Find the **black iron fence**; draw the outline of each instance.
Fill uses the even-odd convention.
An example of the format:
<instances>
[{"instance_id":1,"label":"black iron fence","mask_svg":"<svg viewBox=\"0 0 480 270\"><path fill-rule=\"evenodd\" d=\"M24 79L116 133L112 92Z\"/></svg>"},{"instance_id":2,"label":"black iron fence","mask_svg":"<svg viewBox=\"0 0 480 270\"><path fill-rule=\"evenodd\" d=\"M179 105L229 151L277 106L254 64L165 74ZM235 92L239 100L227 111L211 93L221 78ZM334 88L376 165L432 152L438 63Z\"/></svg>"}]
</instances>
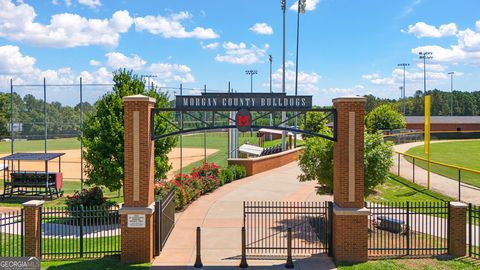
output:
<instances>
[{"instance_id":1,"label":"black iron fence","mask_svg":"<svg viewBox=\"0 0 480 270\"><path fill-rule=\"evenodd\" d=\"M468 253L469 257L474 257L472 258L480 259L480 206L469 204L468 213L468 234L467 232L468 240Z\"/></svg>"},{"instance_id":2,"label":"black iron fence","mask_svg":"<svg viewBox=\"0 0 480 270\"><path fill-rule=\"evenodd\" d=\"M11 257L24 256L24 227L23 210L18 210L16 211L11 211L6 213L0 214L0 257Z\"/></svg>"},{"instance_id":3,"label":"black iron fence","mask_svg":"<svg viewBox=\"0 0 480 270\"><path fill-rule=\"evenodd\" d=\"M108 207L85 207L82 206L73 208L60 207L42 208L40 216L41 228L41 255L43 259L56 259L89 258L102 257L108 255L119 255L121 250L120 235L120 219L118 206Z\"/></svg>"},{"instance_id":4,"label":"black iron fence","mask_svg":"<svg viewBox=\"0 0 480 270\"><path fill-rule=\"evenodd\" d=\"M162 250L170 234L174 227L175 223L175 189L172 189L165 197L155 202L155 251L157 257Z\"/></svg>"},{"instance_id":5,"label":"black iron fence","mask_svg":"<svg viewBox=\"0 0 480 270\"><path fill-rule=\"evenodd\" d=\"M331 244L331 218L332 206L331 202L244 202L244 226L246 230L246 252L251 255L269 255L286 254L288 249L287 233L290 228L292 232L291 249L294 255L306 255L320 253L327 253Z\"/></svg>"},{"instance_id":6,"label":"black iron fence","mask_svg":"<svg viewBox=\"0 0 480 270\"><path fill-rule=\"evenodd\" d=\"M444 254L448 252L448 232L449 202L391 202L382 204L372 203L367 203L366 206L371 212L369 220L369 240L368 244L369 256L411 256L434 255Z\"/></svg>"}]
</instances>

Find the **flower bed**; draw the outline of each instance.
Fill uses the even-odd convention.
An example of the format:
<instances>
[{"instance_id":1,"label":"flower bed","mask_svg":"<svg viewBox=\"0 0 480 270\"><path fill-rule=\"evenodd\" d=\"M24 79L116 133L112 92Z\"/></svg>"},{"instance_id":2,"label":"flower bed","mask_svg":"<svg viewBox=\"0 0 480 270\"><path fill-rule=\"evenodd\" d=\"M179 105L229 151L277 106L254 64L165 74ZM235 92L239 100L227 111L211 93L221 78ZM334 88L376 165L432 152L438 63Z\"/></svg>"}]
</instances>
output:
<instances>
[{"instance_id":1,"label":"flower bed","mask_svg":"<svg viewBox=\"0 0 480 270\"><path fill-rule=\"evenodd\" d=\"M182 209L187 205L202 195L213 191L219 187L234 180L246 177L245 168L239 166L223 168L222 169L213 163L204 162L201 167L195 167L190 174L178 174L168 181L160 181L155 184L155 196L162 198L172 189L176 189L175 198L176 209L178 210Z\"/></svg>"}]
</instances>

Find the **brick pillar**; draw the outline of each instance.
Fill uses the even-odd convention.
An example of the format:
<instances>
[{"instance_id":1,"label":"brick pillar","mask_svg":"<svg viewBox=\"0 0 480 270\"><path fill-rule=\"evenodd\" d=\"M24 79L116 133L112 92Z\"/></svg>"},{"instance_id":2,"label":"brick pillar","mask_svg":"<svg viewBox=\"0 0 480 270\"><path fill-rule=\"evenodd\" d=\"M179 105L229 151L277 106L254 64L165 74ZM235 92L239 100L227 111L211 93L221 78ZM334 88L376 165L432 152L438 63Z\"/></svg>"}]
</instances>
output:
<instances>
[{"instance_id":1,"label":"brick pillar","mask_svg":"<svg viewBox=\"0 0 480 270\"><path fill-rule=\"evenodd\" d=\"M467 213L467 205L463 203L459 202L451 202L450 204L449 221L448 240L449 254L456 257L461 257L466 255L466 235Z\"/></svg>"},{"instance_id":2,"label":"brick pillar","mask_svg":"<svg viewBox=\"0 0 480 270\"><path fill-rule=\"evenodd\" d=\"M153 224L154 202L154 143L150 137L150 113L155 103L155 99L141 95L124 97L124 172L124 204L120 210L122 235L121 240L121 261L127 263L142 263L151 262L154 256L154 235Z\"/></svg>"},{"instance_id":3,"label":"brick pillar","mask_svg":"<svg viewBox=\"0 0 480 270\"><path fill-rule=\"evenodd\" d=\"M40 250L41 227L40 216L40 211L44 201L40 200L32 200L22 204L24 213L24 240L25 256L34 257L39 258L41 255Z\"/></svg>"},{"instance_id":4,"label":"brick pillar","mask_svg":"<svg viewBox=\"0 0 480 270\"><path fill-rule=\"evenodd\" d=\"M368 220L369 210L364 207L364 132L365 98L355 96L338 98L333 100L334 107L337 111L337 140L334 145L334 172L333 187L334 195L332 239L333 243L333 253L335 260L349 262L360 262L368 260Z\"/></svg>"}]
</instances>

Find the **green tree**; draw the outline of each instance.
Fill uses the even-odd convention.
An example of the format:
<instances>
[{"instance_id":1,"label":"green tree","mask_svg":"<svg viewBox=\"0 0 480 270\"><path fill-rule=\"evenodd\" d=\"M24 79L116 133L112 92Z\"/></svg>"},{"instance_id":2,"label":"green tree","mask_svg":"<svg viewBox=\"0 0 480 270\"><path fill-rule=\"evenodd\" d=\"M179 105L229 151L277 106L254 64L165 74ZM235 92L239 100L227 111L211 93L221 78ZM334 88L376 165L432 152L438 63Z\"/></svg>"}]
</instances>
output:
<instances>
[{"instance_id":1,"label":"green tree","mask_svg":"<svg viewBox=\"0 0 480 270\"><path fill-rule=\"evenodd\" d=\"M10 97L6 94L4 94L0 93L0 138L8 136L7 128L9 120L9 111L8 111L10 107L8 97Z\"/></svg>"},{"instance_id":2,"label":"green tree","mask_svg":"<svg viewBox=\"0 0 480 270\"><path fill-rule=\"evenodd\" d=\"M300 181L317 181L322 188L317 191L320 193L331 193L333 190L333 152L334 142L318 138L307 138L304 152L299 159L299 165L303 173L298 177ZM389 169L392 164L392 157L393 153L391 143L383 141L383 136L379 133L370 134L365 132L364 170L365 178L365 190L366 194L372 191L376 186L385 182L388 176Z\"/></svg>"},{"instance_id":3,"label":"green tree","mask_svg":"<svg viewBox=\"0 0 480 270\"><path fill-rule=\"evenodd\" d=\"M395 110L392 106L388 104L384 104L379 106L371 111L371 112L367 114L365 121L367 130L371 132L375 132L381 130L389 130L396 129L405 128L406 124L405 120L403 116L399 111Z\"/></svg>"},{"instance_id":4,"label":"green tree","mask_svg":"<svg viewBox=\"0 0 480 270\"><path fill-rule=\"evenodd\" d=\"M112 191L121 189L123 183L124 149L124 133L123 96L141 94L156 98L156 108L166 107L169 106L168 96L163 93L157 93L153 90L146 91L143 83L138 76L133 74L132 71L119 70L114 73L113 79L114 83L112 91L104 95L96 104L96 109L88 116L83 128L83 136L79 137L83 141L85 148L84 157L87 162L86 171L89 175L88 184L103 185ZM163 179L171 168L167 155L176 144L176 137L171 136L155 142L154 157L154 169L155 179ZM154 124L155 134L163 134L173 129L168 124L157 117ZM162 117L173 119L172 113L164 113Z\"/></svg>"},{"instance_id":5,"label":"green tree","mask_svg":"<svg viewBox=\"0 0 480 270\"><path fill-rule=\"evenodd\" d=\"M302 120L300 125L302 130L303 130L316 133L328 135L331 135L330 129L327 126L328 120L329 119L325 118L325 113L321 112L308 112L306 116L306 120L304 124ZM313 136L311 136L306 134L302 134L303 138L308 138Z\"/></svg>"}]
</instances>

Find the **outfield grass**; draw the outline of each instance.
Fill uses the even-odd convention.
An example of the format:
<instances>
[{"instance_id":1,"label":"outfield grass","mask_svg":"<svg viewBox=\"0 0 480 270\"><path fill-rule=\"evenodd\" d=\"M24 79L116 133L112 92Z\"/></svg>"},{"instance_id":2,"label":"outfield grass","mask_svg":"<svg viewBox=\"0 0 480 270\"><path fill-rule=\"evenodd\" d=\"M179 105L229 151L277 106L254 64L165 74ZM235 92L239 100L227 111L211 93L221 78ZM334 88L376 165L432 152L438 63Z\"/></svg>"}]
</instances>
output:
<instances>
[{"instance_id":1,"label":"outfield grass","mask_svg":"<svg viewBox=\"0 0 480 270\"><path fill-rule=\"evenodd\" d=\"M368 195L366 199L368 201L377 203L388 202L403 202L407 201L414 202L431 202L450 201L454 201L454 199L429 190L422 186L413 183L409 181L390 173L388 180L382 185L376 187L374 192Z\"/></svg>"},{"instance_id":2,"label":"outfield grass","mask_svg":"<svg viewBox=\"0 0 480 270\"><path fill-rule=\"evenodd\" d=\"M61 139L51 139L47 140L47 145L48 151L61 150L80 149L80 143L77 138L63 138ZM23 152L44 151L44 140L29 140L27 141L14 141L14 152ZM10 142L0 142L0 153L10 153L11 149L11 145Z\"/></svg>"},{"instance_id":3,"label":"outfield grass","mask_svg":"<svg viewBox=\"0 0 480 270\"><path fill-rule=\"evenodd\" d=\"M480 140L476 140L474 141L463 141L449 142L431 143L431 151L430 160L480 171ZM440 165L432 164L431 167L432 172L436 173L455 180L458 180L458 170ZM461 171L461 181L474 186L480 187L480 174L470 173L472 172ZM407 151L408 154L421 157L426 159L426 155L424 152L424 146L420 145L412 148ZM422 168L427 169L427 162L424 161L416 160L415 164ZM411 158L406 158L411 162Z\"/></svg>"},{"instance_id":4,"label":"outfield grass","mask_svg":"<svg viewBox=\"0 0 480 270\"><path fill-rule=\"evenodd\" d=\"M468 270L479 269L479 265L475 262L464 259L440 258L415 258L415 259L373 260L364 263L354 264L338 264L336 269L343 270L392 270L415 269L432 270L436 269L447 270Z\"/></svg>"}]
</instances>

